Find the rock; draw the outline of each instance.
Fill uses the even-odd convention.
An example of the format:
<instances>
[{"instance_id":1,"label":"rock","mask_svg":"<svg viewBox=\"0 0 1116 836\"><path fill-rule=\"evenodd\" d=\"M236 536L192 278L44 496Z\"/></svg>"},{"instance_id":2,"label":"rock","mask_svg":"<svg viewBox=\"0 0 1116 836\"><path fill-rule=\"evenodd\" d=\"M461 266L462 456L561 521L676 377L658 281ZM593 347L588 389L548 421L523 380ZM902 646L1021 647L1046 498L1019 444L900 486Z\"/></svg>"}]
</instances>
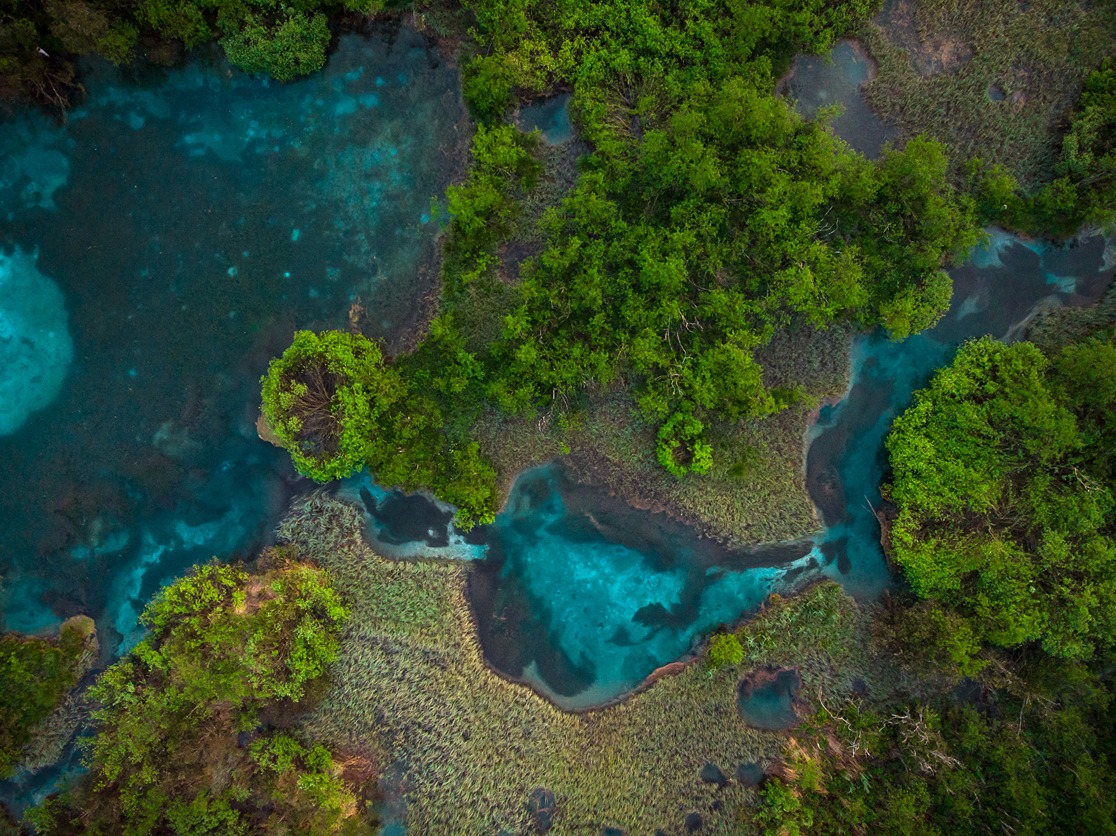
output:
<instances>
[{"instance_id":1,"label":"rock","mask_svg":"<svg viewBox=\"0 0 1116 836\"><path fill-rule=\"evenodd\" d=\"M276 446L282 447L282 443L263 414L261 413L256 422L256 427L257 433L260 439Z\"/></svg>"}]
</instances>

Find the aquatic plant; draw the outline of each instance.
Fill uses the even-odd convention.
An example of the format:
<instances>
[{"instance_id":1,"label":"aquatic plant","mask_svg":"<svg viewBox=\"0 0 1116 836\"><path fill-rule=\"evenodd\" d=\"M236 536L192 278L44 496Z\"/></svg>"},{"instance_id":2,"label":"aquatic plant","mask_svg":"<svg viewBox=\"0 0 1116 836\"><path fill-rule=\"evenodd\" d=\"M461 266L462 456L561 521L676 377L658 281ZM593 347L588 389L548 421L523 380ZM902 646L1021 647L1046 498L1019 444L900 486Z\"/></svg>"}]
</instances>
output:
<instances>
[{"instance_id":1,"label":"aquatic plant","mask_svg":"<svg viewBox=\"0 0 1116 836\"><path fill-rule=\"evenodd\" d=\"M1116 31L1116 21L1109 8L1043 0L1010 4L981 0L959 3L949 0L921 0L917 3L894 3L862 28L862 36L879 69L865 90L870 102L886 122L899 126L908 137L924 133L939 139L948 147L958 170L966 160L977 156L989 166L1001 165L1027 189L1036 188L1055 177L1066 118L1087 76L1111 50Z\"/></svg>"}]
</instances>

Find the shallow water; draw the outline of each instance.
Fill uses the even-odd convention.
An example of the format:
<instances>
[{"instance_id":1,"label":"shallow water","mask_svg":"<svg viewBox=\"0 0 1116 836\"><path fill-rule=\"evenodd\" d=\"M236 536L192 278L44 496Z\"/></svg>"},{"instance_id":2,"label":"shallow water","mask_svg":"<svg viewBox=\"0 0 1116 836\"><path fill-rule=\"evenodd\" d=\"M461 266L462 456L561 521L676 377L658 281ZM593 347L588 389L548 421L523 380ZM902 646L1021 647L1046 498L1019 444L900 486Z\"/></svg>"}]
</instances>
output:
<instances>
[{"instance_id":1,"label":"shallow water","mask_svg":"<svg viewBox=\"0 0 1116 836\"><path fill-rule=\"evenodd\" d=\"M431 248L430 206L444 191L457 158L462 116L456 74L416 32L384 28L369 37L344 36L321 74L289 85L270 84L231 69L216 53L202 50L181 68L120 71L97 63L84 76L90 99L61 126L36 113L19 113L0 126L0 322L36 338L15 362L0 367L0 394L10 385L37 391L27 410L5 397L0 430L0 551L4 628L35 632L80 611L95 617L107 659L138 639L137 613L160 585L212 556L250 556L267 540L292 491L308 487L295 478L287 455L256 438L260 378L269 359L288 345L295 328L345 327L351 303L360 298L367 312L365 332L391 340L407 331L432 280L420 269ZM4 295L17 273L20 293Z\"/></svg>"},{"instance_id":2,"label":"shallow water","mask_svg":"<svg viewBox=\"0 0 1116 836\"><path fill-rule=\"evenodd\" d=\"M550 144L558 145L569 141L573 136L574 131L569 111L572 96L568 94L560 94L531 103L521 108L518 121L521 129L527 132L539 130L543 139Z\"/></svg>"},{"instance_id":3,"label":"shallow water","mask_svg":"<svg viewBox=\"0 0 1116 836\"><path fill-rule=\"evenodd\" d=\"M882 122L869 105L862 88L870 79L871 68L868 57L850 41L841 41L825 56L802 55L795 59L789 74L782 85L783 93L797 102L798 110L806 116L814 117L821 108L837 105L842 111L830 122L833 132L857 151L870 158L878 157L884 145L898 137L898 131Z\"/></svg>"},{"instance_id":4,"label":"shallow water","mask_svg":"<svg viewBox=\"0 0 1116 836\"><path fill-rule=\"evenodd\" d=\"M756 728L771 731L787 730L799 721L793 705L801 686L801 678L797 670L785 669L765 674L752 674L757 680L747 679L743 680L738 691L737 708L746 723Z\"/></svg>"}]
</instances>

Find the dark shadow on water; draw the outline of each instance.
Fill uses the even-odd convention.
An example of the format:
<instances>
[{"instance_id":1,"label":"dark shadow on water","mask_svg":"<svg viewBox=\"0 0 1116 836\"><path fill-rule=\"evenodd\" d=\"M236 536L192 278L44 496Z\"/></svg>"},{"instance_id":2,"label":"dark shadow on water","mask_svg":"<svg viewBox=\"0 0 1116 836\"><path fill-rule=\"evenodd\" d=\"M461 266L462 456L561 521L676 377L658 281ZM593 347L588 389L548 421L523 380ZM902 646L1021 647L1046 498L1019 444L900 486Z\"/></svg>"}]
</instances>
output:
<instances>
[{"instance_id":1,"label":"dark shadow on water","mask_svg":"<svg viewBox=\"0 0 1116 836\"><path fill-rule=\"evenodd\" d=\"M795 709L795 702L801 686L801 677L796 669L766 670L753 673L741 680L738 689L737 708L745 722L756 728L769 731L787 730L797 724L798 718Z\"/></svg>"}]
</instances>

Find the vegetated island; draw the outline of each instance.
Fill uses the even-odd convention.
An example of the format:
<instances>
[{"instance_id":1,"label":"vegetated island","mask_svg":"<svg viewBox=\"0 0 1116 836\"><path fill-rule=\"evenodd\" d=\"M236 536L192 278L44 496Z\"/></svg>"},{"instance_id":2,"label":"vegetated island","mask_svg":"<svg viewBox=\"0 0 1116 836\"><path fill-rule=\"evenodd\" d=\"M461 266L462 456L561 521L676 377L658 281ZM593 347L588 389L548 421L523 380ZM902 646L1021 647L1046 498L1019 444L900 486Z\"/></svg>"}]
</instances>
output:
<instances>
[{"instance_id":1,"label":"vegetated island","mask_svg":"<svg viewBox=\"0 0 1116 836\"><path fill-rule=\"evenodd\" d=\"M888 549L911 586L873 610L855 604L831 583L768 605L753 622L713 637L705 658L607 710L568 715L484 667L457 564L386 562L363 544L355 511L322 495L303 501L280 530L291 550L266 554L255 572L209 565L160 593L144 615L152 634L99 679L88 779L28 815L40 832L359 832L373 826L372 800L419 832L556 831L862 832L1113 831L1113 701L1113 345L1108 303L1037 332L1041 346L974 341L917 398L892 431ZM962 95L943 81L929 110L913 107L916 85L900 86L902 42L873 42L924 16L966 48L938 44L928 77L944 74L965 50L1003 70L1012 49L980 50L982 3L960 12L939 3L896 4L870 25L871 5L703 4L671 9L602 2L572 8L480 3L415 6L415 17L461 39L465 94L478 123L469 178L449 192L441 310L414 351L389 360L362 334L302 332L264 378L264 417L304 473L326 481L369 465L383 483L430 490L458 507L461 527L490 521L515 467L583 444L620 489L660 466L653 495L727 539L769 539L809 530L802 506L765 526L757 520L787 495L760 506L723 505L750 478L762 485L773 449L790 474L800 469L802 422L772 423L840 388L841 362L802 354L801 346L840 346L849 330L881 326L897 339L932 325L949 305L949 260L963 258L988 221L1047 236L1111 222L1116 208L1116 68L1102 60L1106 8L1063 11L1086 36L1058 77L1075 102L1058 149L1046 144L1012 172L1012 146L950 137L936 113ZM325 6L72 2L2 8L5 89L64 106L77 91L65 52L130 59L135 49L219 38L234 64L281 79L320 68L329 39ZM796 51L819 52L860 26L881 65L874 102L891 83L904 128L934 132L868 162L772 94L774 80ZM34 663L57 671L32 717L25 701L5 709L12 761L78 674L76 644L63 633L60 660L35 640L7 638L5 680ZM585 152L577 168L505 121L514 100L569 88ZM773 731L756 725L758 690L794 728ZM1021 30L1059 9L1038 1L1008 17ZM988 95L1026 110L1031 100L1002 86ZM767 686L797 678L796 694Z\"/></svg>"}]
</instances>

